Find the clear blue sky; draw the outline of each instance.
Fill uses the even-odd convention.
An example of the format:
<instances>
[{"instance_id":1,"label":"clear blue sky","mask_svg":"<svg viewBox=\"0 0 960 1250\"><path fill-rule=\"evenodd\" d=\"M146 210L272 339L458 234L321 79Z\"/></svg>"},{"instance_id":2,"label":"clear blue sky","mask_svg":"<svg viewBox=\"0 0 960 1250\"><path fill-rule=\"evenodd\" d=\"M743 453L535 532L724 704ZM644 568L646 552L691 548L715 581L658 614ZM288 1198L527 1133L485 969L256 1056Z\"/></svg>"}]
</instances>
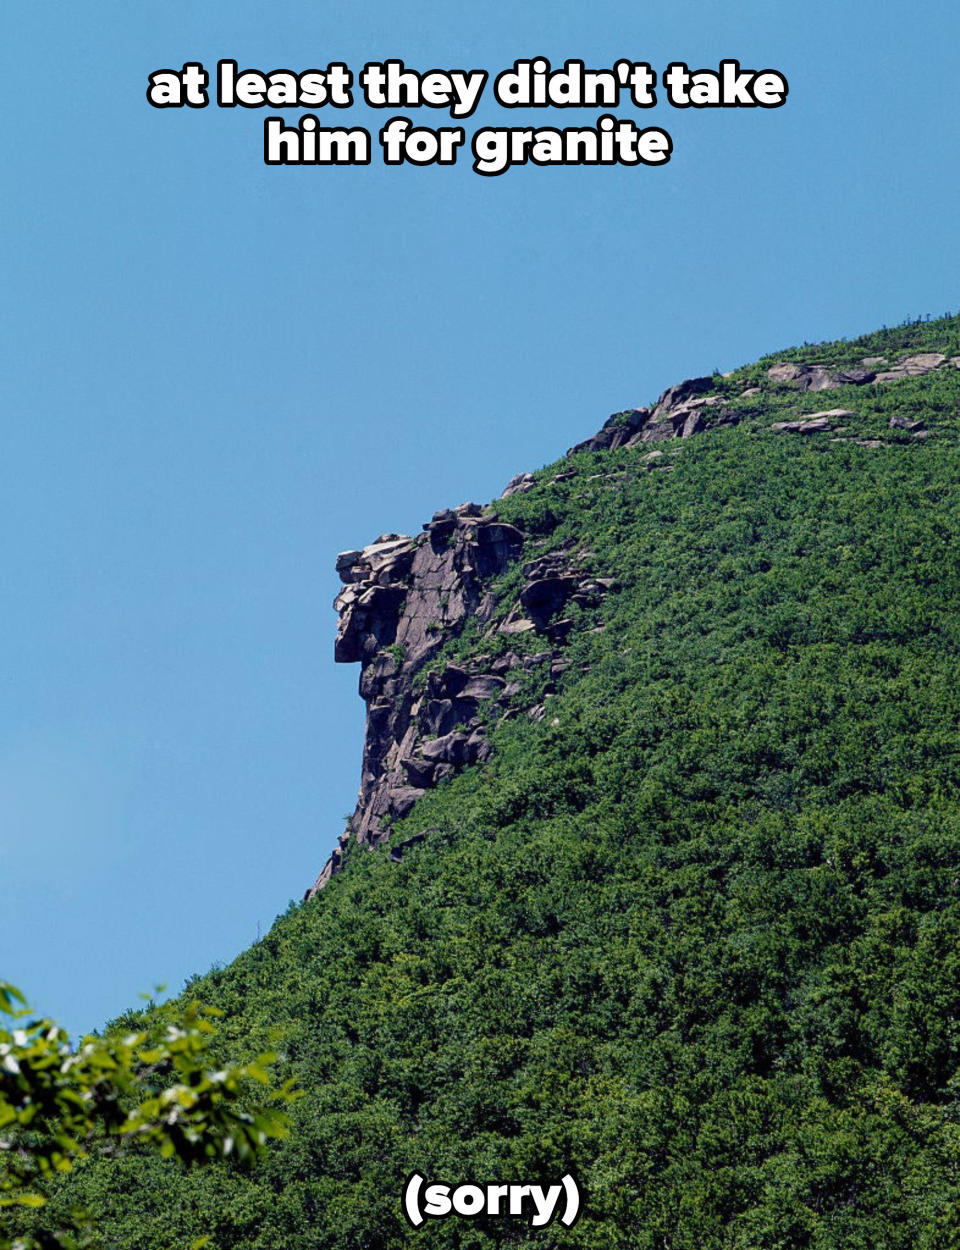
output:
<instances>
[{"instance_id":1,"label":"clear blue sky","mask_svg":"<svg viewBox=\"0 0 960 1250\"><path fill-rule=\"evenodd\" d=\"M335 554L390 530L415 532L436 508L496 496L512 474L552 460L618 409L645 402L681 377L737 366L768 350L957 308L958 15L954 3L625 3L318 3L168 0L163 4L41 2L7 7L3 17L3 439L0 451L0 916L0 972L75 1031L97 1025L136 1001L138 992L230 959L313 881L356 798L363 732L357 668L333 666ZM620 58L714 66L724 57L785 72L791 89L784 109L622 113L671 132L676 152L666 168L522 168L481 179L465 157L449 169L328 168L269 169L261 162L263 111L154 111L144 100L148 74L159 67L230 57L263 70L402 58L411 66L500 69L535 54L604 68ZM570 114L512 113L485 104L467 124L585 124ZM351 121L376 127L388 117L355 109ZM452 125L446 114L422 112L419 124Z\"/></svg>"}]
</instances>

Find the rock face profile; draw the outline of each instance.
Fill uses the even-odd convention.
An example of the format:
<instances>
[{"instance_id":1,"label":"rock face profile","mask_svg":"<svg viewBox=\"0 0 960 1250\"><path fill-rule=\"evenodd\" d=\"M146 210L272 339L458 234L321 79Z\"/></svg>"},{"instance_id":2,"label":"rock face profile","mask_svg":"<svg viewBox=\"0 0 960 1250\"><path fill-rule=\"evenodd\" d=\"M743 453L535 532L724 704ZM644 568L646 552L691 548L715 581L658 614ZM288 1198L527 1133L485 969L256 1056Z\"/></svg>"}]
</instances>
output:
<instances>
[{"instance_id":1,"label":"rock face profile","mask_svg":"<svg viewBox=\"0 0 960 1250\"><path fill-rule=\"evenodd\" d=\"M589 575L579 553L564 547L523 564L524 585L515 601L491 623L497 607L491 583L522 556L527 535L473 502L437 512L419 535L383 534L366 547L340 553L335 566L344 585L334 604L339 615L335 661L361 664L359 689L367 710L359 801L335 850L306 896L313 896L339 868L344 848L352 840L370 846L386 840L393 822L405 817L425 792L462 767L487 759L490 751L479 710L495 706L499 718L523 713L537 720L545 715L545 706L516 707L517 683L510 675L516 667L548 664L550 678L558 677L568 663L562 651L573 624L566 605L593 606L617 585L614 578ZM666 389L654 405L617 412L593 435L566 452L605 451L659 443L737 424L750 410L733 402L771 388L780 395L893 382L938 370L960 368L960 358L927 351L891 362L881 357L867 357L854 369L780 361L766 369L762 388L752 384L733 396L716 376L693 377ZM535 633L543 649L522 659L512 651L494 660L480 652L454 664L437 659L442 646L460 634L469 619L505 637ZM856 414L837 406L768 425L772 432L789 435L846 434L845 423ZM922 440L930 435L922 421L894 415L888 425ZM536 488L533 474L520 473L507 484L502 499ZM656 446L640 459L645 469L673 470ZM881 448L880 439L848 439L863 447ZM410 840L391 847L391 858L399 858ZM572 470L556 474L546 485L576 476ZM624 474L597 473L594 477L616 479Z\"/></svg>"},{"instance_id":2,"label":"rock face profile","mask_svg":"<svg viewBox=\"0 0 960 1250\"><path fill-rule=\"evenodd\" d=\"M450 665L429 674L423 688L414 689L414 679L452 633L456 633L470 615L488 621L495 604L486 585L520 555L525 535L470 502L456 509L437 512L416 538L387 533L365 548L342 553L335 564L344 587L335 603L339 618L334 658L340 663L361 663L360 693L368 708L358 806L341 840L374 844L384 839L390 820L405 816L425 790L458 767L484 757L487 747L475 714L478 701L493 698L507 683L498 675L473 673ZM336 850L308 895L320 888L339 864L340 852Z\"/></svg>"},{"instance_id":3,"label":"rock face profile","mask_svg":"<svg viewBox=\"0 0 960 1250\"><path fill-rule=\"evenodd\" d=\"M525 713L535 720L544 715L543 704L521 709L512 702L519 689L511 671L546 665L546 695L567 664L560 651L573 622L562 613L566 605L593 606L615 586L615 579L590 577L580 565L578 554L565 548L523 564L524 586L499 626L490 624L496 604L489 583L519 558L527 535L471 502L455 509L437 512L418 537L384 534L366 548L341 553L335 565L344 586L335 603L339 618L334 659L361 665L360 694L368 707L358 805L333 853L305 897L314 895L340 867L343 850L351 840L373 846L387 838L392 821L404 818L423 793L460 768L486 759L491 751L478 712L481 703L496 706L499 717ZM543 650L521 657L510 650L494 659L481 653L457 663L434 661L443 643L460 632L469 617L505 636L534 632L543 639ZM398 859L408 841L392 848L392 858Z\"/></svg>"}]
</instances>

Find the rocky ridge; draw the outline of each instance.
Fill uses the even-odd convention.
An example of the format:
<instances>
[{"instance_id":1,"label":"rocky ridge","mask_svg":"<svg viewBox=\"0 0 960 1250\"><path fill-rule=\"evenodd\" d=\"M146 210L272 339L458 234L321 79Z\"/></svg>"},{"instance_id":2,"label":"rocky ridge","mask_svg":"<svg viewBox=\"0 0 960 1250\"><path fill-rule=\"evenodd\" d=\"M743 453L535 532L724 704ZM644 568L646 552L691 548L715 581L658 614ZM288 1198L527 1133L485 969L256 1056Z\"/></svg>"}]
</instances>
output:
<instances>
[{"instance_id":1,"label":"rocky ridge","mask_svg":"<svg viewBox=\"0 0 960 1250\"><path fill-rule=\"evenodd\" d=\"M652 408L642 407L613 414L596 434L569 448L567 457L582 451L612 450L679 437L684 438L713 429L738 424L744 413L731 407L731 400L759 394L761 387L749 386L733 396L706 393L716 388L717 378L705 376L684 381L668 389ZM770 384L803 392L818 392L841 387L892 383L903 379L922 376L940 368L960 368L960 356L948 357L941 353L928 352L906 356L892 364L882 357L864 357L859 368L843 369L814 364L780 362L768 368L765 377ZM771 428L784 432L815 433L832 429L829 419L853 415L842 408L806 415L802 420L774 424ZM510 484L512 489L525 489L519 477Z\"/></svg>"},{"instance_id":2,"label":"rocky ridge","mask_svg":"<svg viewBox=\"0 0 960 1250\"><path fill-rule=\"evenodd\" d=\"M574 622L562 614L565 605L594 606L617 585L614 578L591 575L584 566L584 553L561 548L523 564L523 588L503 619L493 622L498 605L490 584L521 557L529 538L521 529L500 520L494 510L470 503L437 512L419 535L383 534L367 547L340 553L335 566L344 585L334 604L339 615L335 661L361 664L359 692L368 707L358 803L335 849L305 897L314 896L338 870L350 840L372 847L388 838L392 822L405 817L425 792L462 767L487 759L491 752L480 711L482 704L502 719L522 712L537 720L546 714L542 701L524 709L513 702L521 689L513 670L549 665L543 696L549 696L568 663L561 649ZM680 438L738 423L744 414L731 406L731 399L759 393L760 387L747 387L734 397L715 393L716 378L700 376L668 388L653 406L614 414L595 435L575 445L566 453L616 449ZM866 358L856 370L779 362L766 370L767 383L804 392L897 381L943 368L960 368L960 358L921 352L890 365L884 358ZM522 656L510 650L494 659L479 653L459 663L435 662L444 643L461 633L468 619L504 636L533 633L544 640L542 650ZM829 432L853 412L836 407L770 426L777 432L807 434ZM511 478L501 498L535 487L532 473ZM921 438L929 434L920 423L893 416L889 422ZM393 860L425 835L420 833L390 848ZM654 448L645 459L648 469L656 467L662 452Z\"/></svg>"}]
</instances>

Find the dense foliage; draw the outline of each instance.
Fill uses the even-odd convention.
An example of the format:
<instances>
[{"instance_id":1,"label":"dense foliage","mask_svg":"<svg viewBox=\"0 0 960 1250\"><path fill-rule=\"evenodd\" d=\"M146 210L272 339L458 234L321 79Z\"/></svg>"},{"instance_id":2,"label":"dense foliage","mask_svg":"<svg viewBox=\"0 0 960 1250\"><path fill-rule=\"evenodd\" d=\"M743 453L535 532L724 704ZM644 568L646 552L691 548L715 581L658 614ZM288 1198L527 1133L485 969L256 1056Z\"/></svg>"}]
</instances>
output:
<instances>
[{"instance_id":1,"label":"dense foliage","mask_svg":"<svg viewBox=\"0 0 960 1250\"><path fill-rule=\"evenodd\" d=\"M619 579L600 607L576 611L559 690L545 698L542 668L527 671L517 706L546 701L542 721L520 714L491 729L494 756L425 796L395 835L433 830L398 863L357 849L318 899L292 908L260 943L189 988L224 1011L224 1045L255 1054L279 1026L285 1068L310 1094L293 1107L294 1130L253 1173L194 1172L140 1158L80 1169L67 1195L105 1212L110 1247L159 1250L207 1233L222 1250L387 1250L410 1243L467 1250L497 1245L645 1250L941 1250L960 1244L960 515L959 372L951 367L919 379L812 395L770 386L738 403L746 419L736 428L650 449L584 454L539 474L537 488L496 505L531 530L534 553L568 542L592 571ZM413 1233L403 1223L398 1195L411 1170L448 1180L554 1181L571 1169L583 1183L587 1209L577 1226L532 1232L519 1220L445 1220ZM785 415L837 405L854 410L842 436L776 434L768 426ZM955 320L890 330L881 350L957 350ZM887 425L893 413L924 419L933 436L921 441ZM877 343L818 347L818 360L854 361ZM492 654L508 641L468 634L449 649ZM505 612L519 583L512 569L499 586Z\"/></svg>"},{"instance_id":2,"label":"dense foliage","mask_svg":"<svg viewBox=\"0 0 960 1250\"><path fill-rule=\"evenodd\" d=\"M805 364L820 364L842 368L856 368L865 357L884 359L891 363L906 355L925 352L940 352L951 358L960 354L960 316L947 313L939 319L921 318L906 320L898 326L882 328L851 340L846 339L814 344L808 343L771 354L754 363L734 371L729 377L735 380L750 378L761 380L766 369L773 363L787 361Z\"/></svg>"},{"instance_id":3,"label":"dense foliage","mask_svg":"<svg viewBox=\"0 0 960 1250\"><path fill-rule=\"evenodd\" d=\"M209 1067L209 1050L217 1011L190 1002L180 1012L169 1006L151 1013L147 1028L113 1030L105 1036L88 1036L74 1047L65 1031L48 1018L33 1016L19 990L0 980L0 1066L0 1250L71 1250L96 1238L96 1217L82 1207L61 1213L55 1224L30 1218L29 1213L44 1207L57 1180L92 1153L104 1157L124 1150L155 1151L163 1158L195 1163L228 1158L250 1164L270 1139L284 1136L288 1129L287 1117L276 1105L250 1106L246 1096L251 1082L269 1084L267 1069L274 1056L265 1053L252 1062ZM270 1101L281 1104L295 1097L289 1085L272 1092ZM209 1243L204 1236L191 1243L196 1248Z\"/></svg>"}]
</instances>

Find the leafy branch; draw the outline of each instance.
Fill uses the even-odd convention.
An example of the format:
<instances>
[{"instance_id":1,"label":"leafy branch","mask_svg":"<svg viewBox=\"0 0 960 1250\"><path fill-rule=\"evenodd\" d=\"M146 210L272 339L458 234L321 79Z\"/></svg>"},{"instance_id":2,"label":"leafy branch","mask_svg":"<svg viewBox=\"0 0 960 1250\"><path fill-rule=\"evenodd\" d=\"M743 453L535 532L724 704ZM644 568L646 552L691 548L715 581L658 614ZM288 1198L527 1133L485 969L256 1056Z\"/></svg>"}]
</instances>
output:
<instances>
[{"instance_id":1,"label":"leafy branch","mask_svg":"<svg viewBox=\"0 0 960 1250\"><path fill-rule=\"evenodd\" d=\"M288 1135L289 1121L282 1107L298 1096L290 1080L267 1093L264 1103L250 1106L247 1094L252 1086L268 1087L275 1054L265 1052L249 1063L213 1064L211 1050L218 1010L196 1004L155 1009L144 1029L86 1037L74 1049L65 1030L48 1018L33 1018L19 989L0 980L0 1210L5 1209L4 1225L28 1209L46 1206L58 1178L90 1154L112 1154L137 1147L192 1164L230 1158L245 1166L252 1163L270 1140ZM0 1229L0 1250L34 1250L39 1247L72 1250L81 1231L89 1237L93 1221L83 1212L74 1212L70 1228L40 1234L34 1228Z\"/></svg>"}]
</instances>

